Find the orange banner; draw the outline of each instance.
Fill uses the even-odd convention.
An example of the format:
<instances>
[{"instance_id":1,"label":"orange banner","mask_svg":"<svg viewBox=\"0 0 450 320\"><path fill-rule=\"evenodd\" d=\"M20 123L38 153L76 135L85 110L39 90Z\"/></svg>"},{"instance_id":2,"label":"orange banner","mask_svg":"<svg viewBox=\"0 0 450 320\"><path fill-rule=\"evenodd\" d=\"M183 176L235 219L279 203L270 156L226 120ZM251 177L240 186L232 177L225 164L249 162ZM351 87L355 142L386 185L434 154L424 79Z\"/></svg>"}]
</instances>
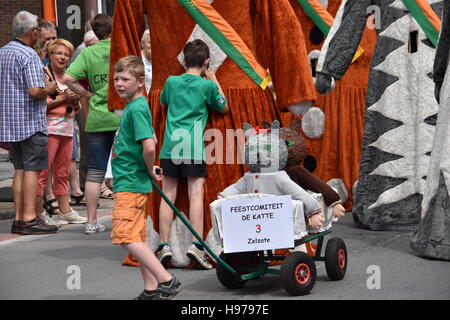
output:
<instances>
[{"instance_id":1,"label":"orange banner","mask_svg":"<svg viewBox=\"0 0 450 320\"><path fill-rule=\"evenodd\" d=\"M53 22L56 26L57 22L56 19L55 0L43 0L43 18L44 20Z\"/></svg>"}]
</instances>

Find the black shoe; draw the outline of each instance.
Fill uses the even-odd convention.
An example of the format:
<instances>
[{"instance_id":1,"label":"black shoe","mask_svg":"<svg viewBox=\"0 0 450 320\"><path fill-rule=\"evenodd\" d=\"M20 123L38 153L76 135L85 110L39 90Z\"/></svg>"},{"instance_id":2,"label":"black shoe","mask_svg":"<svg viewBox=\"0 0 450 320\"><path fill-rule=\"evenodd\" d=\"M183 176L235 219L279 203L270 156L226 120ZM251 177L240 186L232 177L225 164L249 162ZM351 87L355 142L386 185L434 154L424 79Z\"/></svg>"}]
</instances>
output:
<instances>
[{"instance_id":1,"label":"black shoe","mask_svg":"<svg viewBox=\"0 0 450 320\"><path fill-rule=\"evenodd\" d=\"M182 289L182 285L180 281L173 275L171 280L170 283L159 283L157 289L157 293L153 299L154 300L169 300L176 296Z\"/></svg>"},{"instance_id":2,"label":"black shoe","mask_svg":"<svg viewBox=\"0 0 450 320\"><path fill-rule=\"evenodd\" d=\"M20 221L14 220L11 229L11 233L15 234L28 235L51 234L56 233L59 229L55 226L50 226L43 223L40 219L37 218L29 222Z\"/></svg>"},{"instance_id":3,"label":"black shoe","mask_svg":"<svg viewBox=\"0 0 450 320\"><path fill-rule=\"evenodd\" d=\"M152 294L147 294L144 290L139 296L133 299L134 300L155 300L156 295L156 291Z\"/></svg>"},{"instance_id":4,"label":"black shoe","mask_svg":"<svg viewBox=\"0 0 450 320\"><path fill-rule=\"evenodd\" d=\"M15 220L14 219L11 227L11 233L14 234L21 234L20 231L19 225L19 221Z\"/></svg>"},{"instance_id":5,"label":"black shoe","mask_svg":"<svg viewBox=\"0 0 450 320\"><path fill-rule=\"evenodd\" d=\"M47 212L50 217L51 217L54 215L58 215L60 212L60 208L58 204L58 201L55 199L48 200L44 199L43 207ZM56 205L53 205L54 204Z\"/></svg>"}]
</instances>

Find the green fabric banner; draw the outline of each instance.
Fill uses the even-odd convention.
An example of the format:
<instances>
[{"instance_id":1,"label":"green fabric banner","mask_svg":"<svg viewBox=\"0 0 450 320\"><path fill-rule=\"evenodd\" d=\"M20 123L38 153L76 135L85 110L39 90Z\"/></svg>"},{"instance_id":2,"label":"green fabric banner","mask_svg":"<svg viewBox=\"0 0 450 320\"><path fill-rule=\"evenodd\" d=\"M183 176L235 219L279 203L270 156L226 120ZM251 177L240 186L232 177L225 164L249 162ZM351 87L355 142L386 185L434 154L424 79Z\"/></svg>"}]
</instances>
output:
<instances>
[{"instance_id":1,"label":"green fabric banner","mask_svg":"<svg viewBox=\"0 0 450 320\"><path fill-rule=\"evenodd\" d=\"M436 48L438 42L439 36L439 30L436 29L436 20L434 26L430 18L434 13L428 3L418 2L414 0L402 0L404 4L407 8L416 21L422 29L428 38L433 44ZM424 11L427 9L425 6L429 7L428 12ZM430 9L432 12L431 14Z\"/></svg>"}]
</instances>

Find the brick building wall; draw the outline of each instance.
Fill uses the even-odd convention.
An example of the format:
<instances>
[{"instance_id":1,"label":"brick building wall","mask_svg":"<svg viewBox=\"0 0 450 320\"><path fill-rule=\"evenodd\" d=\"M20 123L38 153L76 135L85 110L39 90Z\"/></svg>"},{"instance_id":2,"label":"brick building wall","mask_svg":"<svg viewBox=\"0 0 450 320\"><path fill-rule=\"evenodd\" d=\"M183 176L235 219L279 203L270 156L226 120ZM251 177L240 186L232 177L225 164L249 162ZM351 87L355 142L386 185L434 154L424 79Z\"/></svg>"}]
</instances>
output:
<instances>
[{"instance_id":1,"label":"brick building wall","mask_svg":"<svg viewBox=\"0 0 450 320\"><path fill-rule=\"evenodd\" d=\"M41 0L0 0L0 47L8 43L12 38L12 20L15 14L21 10L25 10L30 12L38 16L38 17L42 17L43 13L42 2Z\"/></svg>"}]
</instances>

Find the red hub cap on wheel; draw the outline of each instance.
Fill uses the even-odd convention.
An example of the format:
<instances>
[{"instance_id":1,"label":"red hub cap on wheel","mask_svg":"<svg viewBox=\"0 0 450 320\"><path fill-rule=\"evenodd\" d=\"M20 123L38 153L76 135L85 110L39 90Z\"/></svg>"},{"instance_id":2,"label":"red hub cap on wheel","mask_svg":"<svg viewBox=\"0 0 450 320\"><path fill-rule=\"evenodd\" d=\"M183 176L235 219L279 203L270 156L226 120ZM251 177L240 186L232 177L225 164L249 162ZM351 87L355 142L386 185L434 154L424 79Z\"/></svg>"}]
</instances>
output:
<instances>
[{"instance_id":1,"label":"red hub cap on wheel","mask_svg":"<svg viewBox=\"0 0 450 320\"><path fill-rule=\"evenodd\" d=\"M297 266L295 270L295 276L298 283L302 285L306 284L310 279L311 273L309 266L306 264L302 263Z\"/></svg>"},{"instance_id":2,"label":"red hub cap on wheel","mask_svg":"<svg viewBox=\"0 0 450 320\"><path fill-rule=\"evenodd\" d=\"M340 249L338 253L338 264L340 269L344 269L346 262L346 257L344 249Z\"/></svg>"}]
</instances>

